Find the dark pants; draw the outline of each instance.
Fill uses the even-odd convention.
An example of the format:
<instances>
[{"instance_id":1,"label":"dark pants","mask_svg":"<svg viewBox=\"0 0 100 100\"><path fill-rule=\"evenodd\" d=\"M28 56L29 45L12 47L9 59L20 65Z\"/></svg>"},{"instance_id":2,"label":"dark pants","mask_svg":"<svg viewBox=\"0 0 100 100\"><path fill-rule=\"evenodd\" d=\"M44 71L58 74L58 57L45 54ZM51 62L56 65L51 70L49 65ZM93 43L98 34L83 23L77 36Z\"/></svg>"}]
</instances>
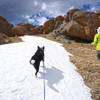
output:
<instances>
[{"instance_id":1,"label":"dark pants","mask_svg":"<svg viewBox=\"0 0 100 100\"><path fill-rule=\"evenodd\" d=\"M100 50L97 50L97 58L100 65Z\"/></svg>"}]
</instances>

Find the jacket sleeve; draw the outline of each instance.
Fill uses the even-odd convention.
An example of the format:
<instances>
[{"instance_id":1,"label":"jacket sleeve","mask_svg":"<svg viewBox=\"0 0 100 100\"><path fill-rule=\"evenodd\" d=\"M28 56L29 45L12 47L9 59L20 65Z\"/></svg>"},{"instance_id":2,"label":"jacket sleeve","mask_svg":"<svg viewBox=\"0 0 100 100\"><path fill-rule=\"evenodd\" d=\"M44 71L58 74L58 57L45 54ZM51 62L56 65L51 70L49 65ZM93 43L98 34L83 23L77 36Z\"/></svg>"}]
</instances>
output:
<instances>
[{"instance_id":1,"label":"jacket sleeve","mask_svg":"<svg viewBox=\"0 0 100 100\"><path fill-rule=\"evenodd\" d=\"M95 35L94 40L91 44L93 45L97 44L97 35Z\"/></svg>"}]
</instances>

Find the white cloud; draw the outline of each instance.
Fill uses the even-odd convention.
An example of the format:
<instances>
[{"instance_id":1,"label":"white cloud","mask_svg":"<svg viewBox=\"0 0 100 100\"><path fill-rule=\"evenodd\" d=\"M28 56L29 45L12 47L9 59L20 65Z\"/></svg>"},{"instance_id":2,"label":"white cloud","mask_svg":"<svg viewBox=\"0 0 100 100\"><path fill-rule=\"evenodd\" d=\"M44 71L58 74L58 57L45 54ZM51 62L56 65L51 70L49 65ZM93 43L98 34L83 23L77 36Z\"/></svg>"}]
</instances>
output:
<instances>
[{"instance_id":1,"label":"white cloud","mask_svg":"<svg viewBox=\"0 0 100 100\"><path fill-rule=\"evenodd\" d=\"M76 7L72 6L67 10L75 9L74 8Z\"/></svg>"},{"instance_id":2,"label":"white cloud","mask_svg":"<svg viewBox=\"0 0 100 100\"><path fill-rule=\"evenodd\" d=\"M99 7L100 9L99 2L100 4L100 0L0 0L0 15L5 17L5 19L6 17L8 21L12 21L16 20L16 19L21 21L22 19L23 21L23 17L21 15L30 15L30 16L36 13L44 11L43 12L49 13L47 14L50 15L51 15L55 17L56 16L60 15L64 15L68 10L74 8L72 7L77 8L82 8L82 6L87 4L91 5L91 10L94 11L98 9ZM97 5L98 3L98 7ZM29 16L25 16L27 17ZM94 7L96 8L93 8Z\"/></svg>"},{"instance_id":3,"label":"white cloud","mask_svg":"<svg viewBox=\"0 0 100 100\"><path fill-rule=\"evenodd\" d=\"M34 23L35 20L34 19L30 19L29 17L28 22L29 23Z\"/></svg>"},{"instance_id":4,"label":"white cloud","mask_svg":"<svg viewBox=\"0 0 100 100\"><path fill-rule=\"evenodd\" d=\"M41 10L46 10L47 6L46 3L43 3L41 8L43 9Z\"/></svg>"},{"instance_id":5,"label":"white cloud","mask_svg":"<svg viewBox=\"0 0 100 100\"><path fill-rule=\"evenodd\" d=\"M29 15L23 15L22 17L26 19L28 23L33 23L35 21L32 17L31 19Z\"/></svg>"},{"instance_id":6,"label":"white cloud","mask_svg":"<svg viewBox=\"0 0 100 100\"><path fill-rule=\"evenodd\" d=\"M96 7L93 7L89 10L92 11L94 11L92 12L96 11Z\"/></svg>"},{"instance_id":7,"label":"white cloud","mask_svg":"<svg viewBox=\"0 0 100 100\"><path fill-rule=\"evenodd\" d=\"M43 25L48 19L44 17L40 17L42 18L38 19L39 23L39 25Z\"/></svg>"},{"instance_id":8,"label":"white cloud","mask_svg":"<svg viewBox=\"0 0 100 100\"><path fill-rule=\"evenodd\" d=\"M46 13L55 17L59 15L64 15L63 11L61 10L62 8L60 7L62 7L60 2L56 1L52 2L54 3L50 2L52 3L43 3L41 7L42 10L46 12Z\"/></svg>"},{"instance_id":9,"label":"white cloud","mask_svg":"<svg viewBox=\"0 0 100 100\"><path fill-rule=\"evenodd\" d=\"M34 1L34 5L37 6L38 4L38 2L36 1Z\"/></svg>"},{"instance_id":10,"label":"white cloud","mask_svg":"<svg viewBox=\"0 0 100 100\"><path fill-rule=\"evenodd\" d=\"M42 25L48 20L45 15L44 17L43 15L43 17L39 14L37 14L41 16L34 15L33 19L32 16L26 15L21 16L26 19L27 22L33 24Z\"/></svg>"},{"instance_id":11,"label":"white cloud","mask_svg":"<svg viewBox=\"0 0 100 100\"><path fill-rule=\"evenodd\" d=\"M29 15L25 15L24 18L29 19L31 17Z\"/></svg>"}]
</instances>

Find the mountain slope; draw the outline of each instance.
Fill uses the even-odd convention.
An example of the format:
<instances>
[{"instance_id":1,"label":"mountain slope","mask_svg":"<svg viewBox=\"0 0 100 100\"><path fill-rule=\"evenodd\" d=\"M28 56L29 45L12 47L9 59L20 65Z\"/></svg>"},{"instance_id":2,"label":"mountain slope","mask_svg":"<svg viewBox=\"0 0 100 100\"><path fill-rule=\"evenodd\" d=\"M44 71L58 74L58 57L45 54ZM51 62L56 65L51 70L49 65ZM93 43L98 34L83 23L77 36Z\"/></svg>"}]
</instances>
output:
<instances>
[{"instance_id":1,"label":"mountain slope","mask_svg":"<svg viewBox=\"0 0 100 100\"><path fill-rule=\"evenodd\" d=\"M0 46L0 81L1 79L0 86L0 100L34 100L34 99L38 100L42 100L43 98L43 69L43 65L41 61L41 65L37 80L34 76L35 71L32 65L29 64L29 61L31 57L35 52L37 48L37 45L41 46L45 46L45 61L46 89L46 100L50 100L54 98L56 99L54 100L92 100L91 98L90 89L84 85L84 83L82 77L75 71L76 69L76 67L70 62L69 57L70 54L63 48L61 44L42 38L38 37L37 37L26 36L21 38L25 41L24 42L11 44L4 45Z\"/></svg>"}]
</instances>

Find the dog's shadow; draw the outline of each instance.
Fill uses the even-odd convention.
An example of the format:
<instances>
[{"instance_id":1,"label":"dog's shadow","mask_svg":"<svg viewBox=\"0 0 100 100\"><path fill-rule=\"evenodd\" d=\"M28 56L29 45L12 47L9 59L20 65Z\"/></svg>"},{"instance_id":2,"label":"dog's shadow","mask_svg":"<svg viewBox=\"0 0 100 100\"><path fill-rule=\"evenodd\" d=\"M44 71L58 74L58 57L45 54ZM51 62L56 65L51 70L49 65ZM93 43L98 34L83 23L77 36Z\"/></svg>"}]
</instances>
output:
<instances>
[{"instance_id":1,"label":"dog's shadow","mask_svg":"<svg viewBox=\"0 0 100 100\"><path fill-rule=\"evenodd\" d=\"M47 84L49 87L50 88L56 92L59 92L55 87L54 85L58 83L64 78L63 73L63 72L58 69L54 67L48 68L45 67L45 76L45 80L47 80ZM43 79L44 77L44 73L42 72L38 72L42 75L38 78L41 79Z\"/></svg>"}]
</instances>

